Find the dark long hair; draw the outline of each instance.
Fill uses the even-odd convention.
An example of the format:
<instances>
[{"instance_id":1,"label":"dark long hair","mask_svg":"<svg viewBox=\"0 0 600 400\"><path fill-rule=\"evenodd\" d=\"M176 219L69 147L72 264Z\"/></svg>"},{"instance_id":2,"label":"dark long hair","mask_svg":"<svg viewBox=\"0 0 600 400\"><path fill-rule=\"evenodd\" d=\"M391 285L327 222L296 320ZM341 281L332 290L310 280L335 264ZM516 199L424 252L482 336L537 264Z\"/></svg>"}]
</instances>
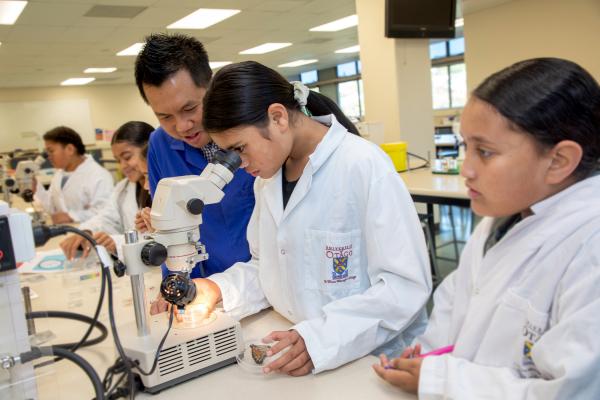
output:
<instances>
[{"instance_id":1,"label":"dark long hair","mask_svg":"<svg viewBox=\"0 0 600 400\"><path fill-rule=\"evenodd\" d=\"M243 125L251 125L264 128L268 123L267 109L272 103L279 103L292 113L300 113L300 106L294 98L293 85L277 72L259 63L252 61L245 61L224 67L216 73L207 90L203 103L203 124L206 131L210 133L217 133ZM359 135L358 131L354 125L343 113L334 101L319 93L310 90L306 106L312 115L319 116L334 114L337 120L351 133Z\"/></svg>"},{"instance_id":2,"label":"dark long hair","mask_svg":"<svg viewBox=\"0 0 600 400\"><path fill-rule=\"evenodd\" d=\"M549 148L563 140L571 140L577 142L583 150L582 160L574 172L574 176L580 179L586 178L597 168L600 155L600 86L588 72L578 65L570 61L556 58L537 58L518 62L490 76L473 91L473 96L493 106L500 114L506 118L515 130L531 135L542 148Z\"/></svg>"},{"instance_id":3,"label":"dark long hair","mask_svg":"<svg viewBox=\"0 0 600 400\"><path fill-rule=\"evenodd\" d=\"M129 121L120 126L115 132L111 141L111 145L122 142L126 142L137 147L142 148L149 142L150 134L155 130L150 124L140 121Z\"/></svg>"},{"instance_id":4,"label":"dark long hair","mask_svg":"<svg viewBox=\"0 0 600 400\"><path fill-rule=\"evenodd\" d=\"M135 78L138 89L146 104L148 101L143 88L143 84L154 86L159 86L170 77L181 70L187 70L197 87L206 87L212 76L212 71L209 65L208 56L203 44L193 37L180 34L174 34L154 33L146 38L145 46L136 58L135 67Z\"/></svg>"},{"instance_id":5,"label":"dark long hair","mask_svg":"<svg viewBox=\"0 0 600 400\"><path fill-rule=\"evenodd\" d=\"M147 148L150 136L154 129L150 124L140 121L129 121L118 128L114 134L111 141L111 145L118 143L127 143L136 147L140 148L142 152ZM142 208L151 206L151 198L149 192L138 182L136 182L136 199L138 207ZM147 158L147 155L143 154L144 158Z\"/></svg>"}]
</instances>

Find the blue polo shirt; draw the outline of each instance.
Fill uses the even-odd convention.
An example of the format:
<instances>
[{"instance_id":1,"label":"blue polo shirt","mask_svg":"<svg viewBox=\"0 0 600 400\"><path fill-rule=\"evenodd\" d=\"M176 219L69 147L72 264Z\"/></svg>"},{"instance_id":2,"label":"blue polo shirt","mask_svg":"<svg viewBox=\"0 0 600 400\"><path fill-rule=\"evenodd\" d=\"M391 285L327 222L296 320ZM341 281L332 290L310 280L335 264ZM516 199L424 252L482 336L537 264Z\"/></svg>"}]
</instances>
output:
<instances>
[{"instance_id":1,"label":"blue polo shirt","mask_svg":"<svg viewBox=\"0 0 600 400\"><path fill-rule=\"evenodd\" d=\"M225 195L221 202L205 206L202 216L203 222L200 226L200 240L204 244L209 255L209 259L196 265L191 274L193 278L209 276L214 273L224 271L238 261L247 261L251 258L246 237L247 226L255 203L253 189L254 178L243 170L239 168L235 173L234 178L224 189ZM201 150L193 147L184 142L171 138L160 126L151 134L148 155L148 168L150 191L153 197L159 179L170 177L188 175L199 175L208 163ZM163 276L167 270L163 264Z\"/></svg>"}]
</instances>

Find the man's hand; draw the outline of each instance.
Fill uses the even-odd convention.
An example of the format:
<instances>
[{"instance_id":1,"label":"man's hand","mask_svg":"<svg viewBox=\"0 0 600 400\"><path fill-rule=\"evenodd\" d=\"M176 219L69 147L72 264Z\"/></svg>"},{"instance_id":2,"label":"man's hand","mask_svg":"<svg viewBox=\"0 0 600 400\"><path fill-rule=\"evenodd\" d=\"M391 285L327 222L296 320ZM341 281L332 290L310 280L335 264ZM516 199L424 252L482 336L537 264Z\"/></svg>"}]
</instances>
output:
<instances>
[{"instance_id":1,"label":"man's hand","mask_svg":"<svg viewBox=\"0 0 600 400\"><path fill-rule=\"evenodd\" d=\"M267 337L263 338L263 342L268 343L272 341L278 341L267 353L269 357L277 354L289 347L288 351L283 354L264 368L263 369L264 373L269 373L273 371L293 376L301 376L309 374L313 370L314 366L303 339L296 330L288 331L275 331L270 333Z\"/></svg>"},{"instance_id":2,"label":"man's hand","mask_svg":"<svg viewBox=\"0 0 600 400\"><path fill-rule=\"evenodd\" d=\"M51 215L52 223L54 224L58 224L69 223L74 222L67 212L58 212L56 213Z\"/></svg>"}]
</instances>

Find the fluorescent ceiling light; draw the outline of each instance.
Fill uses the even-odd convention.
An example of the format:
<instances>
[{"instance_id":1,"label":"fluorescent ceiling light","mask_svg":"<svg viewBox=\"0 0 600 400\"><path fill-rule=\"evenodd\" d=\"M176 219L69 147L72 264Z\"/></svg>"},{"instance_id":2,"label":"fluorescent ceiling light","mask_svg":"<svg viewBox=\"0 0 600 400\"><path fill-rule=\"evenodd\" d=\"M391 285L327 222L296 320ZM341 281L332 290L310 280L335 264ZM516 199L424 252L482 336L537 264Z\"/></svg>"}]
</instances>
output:
<instances>
[{"instance_id":1,"label":"fluorescent ceiling light","mask_svg":"<svg viewBox=\"0 0 600 400\"><path fill-rule=\"evenodd\" d=\"M267 43L245 50L239 52L239 54L262 54L274 51L283 48L287 47L292 45L292 43Z\"/></svg>"},{"instance_id":2,"label":"fluorescent ceiling light","mask_svg":"<svg viewBox=\"0 0 600 400\"><path fill-rule=\"evenodd\" d=\"M26 1L6 1L2 0L4 1L0 1L0 25L13 25L16 21L24 9L28 2Z\"/></svg>"},{"instance_id":3,"label":"fluorescent ceiling light","mask_svg":"<svg viewBox=\"0 0 600 400\"><path fill-rule=\"evenodd\" d=\"M318 60L316 59L311 59L309 60L298 60L291 62L279 65L277 66L281 68L292 67L296 67L309 64L318 62Z\"/></svg>"},{"instance_id":4,"label":"fluorescent ceiling light","mask_svg":"<svg viewBox=\"0 0 600 400\"><path fill-rule=\"evenodd\" d=\"M70 78L60 83L61 86L80 85L84 85L89 83L95 80L96 79L92 77L90 78Z\"/></svg>"},{"instance_id":5,"label":"fluorescent ceiling light","mask_svg":"<svg viewBox=\"0 0 600 400\"><path fill-rule=\"evenodd\" d=\"M93 68L88 68L83 71L85 73L110 73L115 71L118 69L115 67L99 68L95 68L91 67Z\"/></svg>"},{"instance_id":6,"label":"fluorescent ceiling light","mask_svg":"<svg viewBox=\"0 0 600 400\"><path fill-rule=\"evenodd\" d=\"M216 69L232 63L231 61L213 61L209 62L210 69Z\"/></svg>"},{"instance_id":7,"label":"fluorescent ceiling light","mask_svg":"<svg viewBox=\"0 0 600 400\"><path fill-rule=\"evenodd\" d=\"M232 9L213 9L201 8L173 23L167 26L167 29L204 29L233 16L240 12L240 10Z\"/></svg>"},{"instance_id":8,"label":"fluorescent ceiling light","mask_svg":"<svg viewBox=\"0 0 600 400\"><path fill-rule=\"evenodd\" d=\"M359 52L360 50L360 45L355 45L353 46L341 49L335 51L335 53L352 53Z\"/></svg>"},{"instance_id":9,"label":"fluorescent ceiling light","mask_svg":"<svg viewBox=\"0 0 600 400\"><path fill-rule=\"evenodd\" d=\"M136 43L121 51L116 54L118 56L136 56L143 48L145 44L146 43Z\"/></svg>"},{"instance_id":10,"label":"fluorescent ceiling light","mask_svg":"<svg viewBox=\"0 0 600 400\"><path fill-rule=\"evenodd\" d=\"M459 18L455 20L455 27L463 27L464 25L464 20L463 18Z\"/></svg>"},{"instance_id":11,"label":"fluorescent ceiling light","mask_svg":"<svg viewBox=\"0 0 600 400\"><path fill-rule=\"evenodd\" d=\"M339 31L351 27L358 25L358 18L356 14L347 17L336 20L326 24L311 28L309 31L325 31L330 32Z\"/></svg>"}]
</instances>

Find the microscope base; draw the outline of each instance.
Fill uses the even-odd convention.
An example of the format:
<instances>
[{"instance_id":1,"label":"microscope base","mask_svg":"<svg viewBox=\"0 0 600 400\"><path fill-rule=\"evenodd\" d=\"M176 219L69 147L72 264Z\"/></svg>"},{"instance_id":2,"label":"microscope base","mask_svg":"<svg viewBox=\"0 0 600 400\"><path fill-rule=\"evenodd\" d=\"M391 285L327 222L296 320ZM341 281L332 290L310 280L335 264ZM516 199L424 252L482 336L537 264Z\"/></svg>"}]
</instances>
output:
<instances>
[{"instance_id":1,"label":"microscope base","mask_svg":"<svg viewBox=\"0 0 600 400\"><path fill-rule=\"evenodd\" d=\"M141 380L145 387L145 391L155 393L185 381L207 373L235 362L235 356L243 351L243 342L241 330L239 323L226 315L218 312L216 319L212 322L206 325L191 329L178 329L172 328L160 354L157 369L149 376L140 375ZM138 360L141 368L147 372L151 369L156 351L167 326L165 314L162 314L149 319L151 334L141 337L137 336L135 323L130 324L119 329L122 333L122 341L125 352L131 359Z\"/></svg>"}]
</instances>

